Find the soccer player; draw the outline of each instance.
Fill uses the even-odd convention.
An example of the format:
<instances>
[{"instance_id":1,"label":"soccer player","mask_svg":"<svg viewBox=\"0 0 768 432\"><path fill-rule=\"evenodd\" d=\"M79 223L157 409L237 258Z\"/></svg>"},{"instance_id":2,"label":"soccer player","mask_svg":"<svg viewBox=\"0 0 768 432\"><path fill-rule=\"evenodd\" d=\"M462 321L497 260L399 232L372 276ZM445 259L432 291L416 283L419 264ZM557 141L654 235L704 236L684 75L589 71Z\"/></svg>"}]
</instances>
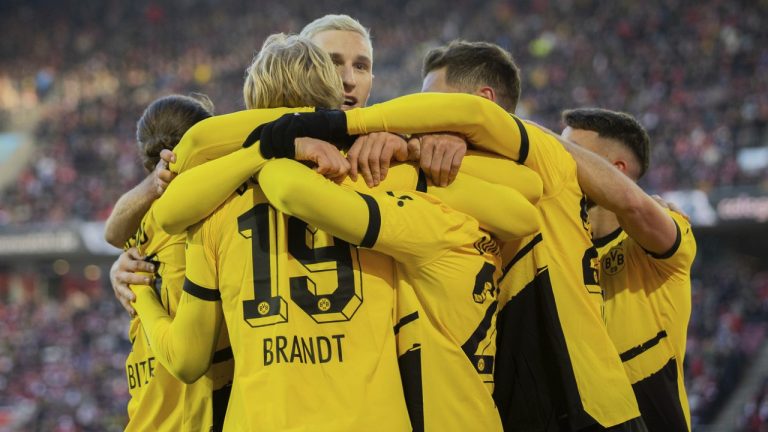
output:
<instances>
[{"instance_id":1,"label":"soccer player","mask_svg":"<svg viewBox=\"0 0 768 432\"><path fill-rule=\"evenodd\" d=\"M157 359L138 316L131 320L129 335L133 348L125 361L129 392L127 431L164 430L194 431L221 430L231 384L233 366L225 332L219 346L213 345L215 352L213 364L207 374L193 383L185 384L174 377ZM197 122L213 115L213 106L207 98L173 95L157 99L147 107L137 124L137 137L141 159L148 172L158 165L160 149L173 149L186 130ZM144 294L155 297L170 315L175 314L181 293L185 269L184 250L185 236L168 234L158 227L153 217L153 208L150 207L141 221L139 230L126 244L126 248L133 247L156 267L154 287Z\"/></svg>"},{"instance_id":2,"label":"soccer player","mask_svg":"<svg viewBox=\"0 0 768 432\"><path fill-rule=\"evenodd\" d=\"M325 233L309 228L304 222L286 217L270 208L258 186L250 181L234 193L211 217L191 230L187 250L187 282L177 316L172 320L156 302L136 306L152 342L170 354L169 367L189 380L209 365L210 355L190 355L189 337L209 341L216 324L223 316L228 325L235 361L235 377L224 429L237 430L281 430L303 427L313 430L408 430L410 425L399 378L392 326L393 274L389 257L359 250ZM255 100L279 106L341 106L343 86L328 55L302 37L271 36L248 72ZM265 112L286 112L282 110L251 109L202 121L186 135L179 146L206 141L213 152L235 139L241 144L247 134L232 132L265 118ZM282 149L257 145L232 154L255 173L268 157L285 156ZM333 151L319 154L342 164L347 162L335 148L326 144ZM304 146L295 147L296 158L308 157ZM204 195L209 178L195 192ZM165 194L158 204L171 195Z\"/></svg>"},{"instance_id":3,"label":"soccer player","mask_svg":"<svg viewBox=\"0 0 768 432\"><path fill-rule=\"evenodd\" d=\"M636 401L616 350L607 334L602 317L602 295L597 279L597 253L592 243L583 194L577 179L576 163L556 138L537 126L508 115L485 120L494 127L508 130L512 137L519 136L520 140L509 139L509 147L491 149L536 171L544 182L544 194L538 205L543 219L540 233L503 246L504 275L500 283L502 309L498 317L499 340L496 369L496 399L506 428L536 430L611 428L627 430L642 426ZM514 112L520 92L519 72L510 55L498 46L486 43L455 42L430 52L425 59L423 91L473 93L494 101L509 112ZM438 117L445 114L436 104L430 114Z\"/></svg>"},{"instance_id":4,"label":"soccer player","mask_svg":"<svg viewBox=\"0 0 768 432\"><path fill-rule=\"evenodd\" d=\"M696 245L689 221L680 214L664 209L639 188L623 188L621 183L611 181L617 170L636 182L643 176L649 166L649 137L641 125L628 114L595 108L584 108L565 111L562 118L566 127L561 135L611 163L615 169L582 149L571 149L579 165L579 181L589 199L599 204L589 210L594 242L597 247L600 261L600 285L605 294L605 319L609 334L619 353L636 395L640 411L649 431L677 431L690 430L690 414L683 378L683 367L687 329L691 311L691 292L690 271L696 252ZM611 197L621 195L616 205Z\"/></svg>"}]
</instances>

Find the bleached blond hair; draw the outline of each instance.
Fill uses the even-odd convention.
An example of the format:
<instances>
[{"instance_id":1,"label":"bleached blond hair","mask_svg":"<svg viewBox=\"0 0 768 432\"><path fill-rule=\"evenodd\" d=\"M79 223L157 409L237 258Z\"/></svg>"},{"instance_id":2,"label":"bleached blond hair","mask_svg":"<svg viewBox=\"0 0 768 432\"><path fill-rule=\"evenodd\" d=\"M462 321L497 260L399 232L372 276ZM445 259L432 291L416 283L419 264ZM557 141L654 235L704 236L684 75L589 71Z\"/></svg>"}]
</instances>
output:
<instances>
[{"instance_id":1,"label":"bleached blond hair","mask_svg":"<svg viewBox=\"0 0 768 432\"><path fill-rule=\"evenodd\" d=\"M311 39L318 34L325 31L329 31L333 30L354 32L360 34L364 38L372 53L372 44L369 30L362 26L359 21L347 15L341 14L329 14L315 20L308 24L301 30L300 35L307 38Z\"/></svg>"},{"instance_id":2,"label":"bleached blond hair","mask_svg":"<svg viewBox=\"0 0 768 432\"><path fill-rule=\"evenodd\" d=\"M243 91L245 104L248 109L261 108L294 107L311 106L325 108L339 108L343 101L343 84L329 55L318 47L307 38L302 36L279 33L269 36L247 70Z\"/></svg>"}]
</instances>

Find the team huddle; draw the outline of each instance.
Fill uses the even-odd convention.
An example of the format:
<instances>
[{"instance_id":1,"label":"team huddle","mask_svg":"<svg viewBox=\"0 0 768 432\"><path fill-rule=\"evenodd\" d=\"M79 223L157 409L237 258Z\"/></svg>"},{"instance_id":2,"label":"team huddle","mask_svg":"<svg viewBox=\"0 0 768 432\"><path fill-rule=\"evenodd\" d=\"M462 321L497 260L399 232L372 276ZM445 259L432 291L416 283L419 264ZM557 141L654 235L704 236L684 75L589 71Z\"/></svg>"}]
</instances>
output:
<instances>
[{"instance_id":1,"label":"team huddle","mask_svg":"<svg viewBox=\"0 0 768 432\"><path fill-rule=\"evenodd\" d=\"M521 89L519 69L508 52L491 43L457 41L430 51L424 59L422 92L366 107L372 84L373 51L368 31L348 15L327 15L308 24L299 35L270 35L246 72L243 94L247 110L215 116L212 103L202 95L162 97L146 108L137 126L139 154L150 176L120 199L106 224L106 239L127 249L111 269L117 298L132 315L126 372L130 395L127 430L338 431L690 431L690 418L682 371L690 309L690 269L697 249L688 219L634 184L648 168L649 138L639 123L628 114L596 108L564 110L562 136L514 115Z\"/></svg>"}]
</instances>

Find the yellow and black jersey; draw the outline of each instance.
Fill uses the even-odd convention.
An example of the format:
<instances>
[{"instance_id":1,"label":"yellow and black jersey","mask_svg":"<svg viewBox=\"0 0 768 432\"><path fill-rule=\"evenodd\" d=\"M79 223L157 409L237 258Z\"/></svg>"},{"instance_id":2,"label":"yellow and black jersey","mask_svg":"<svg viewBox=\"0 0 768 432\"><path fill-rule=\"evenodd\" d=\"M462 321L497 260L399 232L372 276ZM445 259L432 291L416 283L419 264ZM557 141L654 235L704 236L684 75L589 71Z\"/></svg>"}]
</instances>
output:
<instances>
[{"instance_id":1,"label":"yellow and black jersey","mask_svg":"<svg viewBox=\"0 0 768 432\"><path fill-rule=\"evenodd\" d=\"M129 421L125 430L191 431L221 430L228 397L228 388L232 380L233 367L225 333L221 341L215 362L209 373L193 384L185 384L175 378L155 356L139 316L131 320L129 335L133 347L126 360L126 372L130 397L128 408ZM155 295L170 315L175 314L181 294L185 270L185 235L168 235L155 223L153 210L151 207L142 220L139 230L126 244L126 249L134 246L156 266L153 291L136 290L137 295Z\"/></svg>"},{"instance_id":2,"label":"yellow and black jersey","mask_svg":"<svg viewBox=\"0 0 768 432\"><path fill-rule=\"evenodd\" d=\"M249 184L236 192L205 221L191 230L187 246L188 267L186 292L201 299L220 299L231 340L235 361L235 377L225 423L226 430L310 430L314 431L369 430L396 431L411 430L399 377L393 328L394 272L391 259L383 254L358 249L301 221L278 212L269 205L258 186Z\"/></svg>"},{"instance_id":3,"label":"yellow and black jersey","mask_svg":"<svg viewBox=\"0 0 768 432\"><path fill-rule=\"evenodd\" d=\"M369 191L361 193L335 185L299 163L284 160L271 162L262 169L259 180L265 194L278 209L307 221L352 243L387 254L397 260L397 322L395 326L402 378L413 430L501 430L501 423L492 398L498 287L495 282L500 274L499 248L489 235L481 230L476 219L447 207L437 197L418 191ZM468 187L468 193L483 194L482 189ZM530 218L536 223L536 214L531 211ZM323 205L333 201L333 206Z\"/></svg>"},{"instance_id":4,"label":"yellow and black jersey","mask_svg":"<svg viewBox=\"0 0 768 432\"><path fill-rule=\"evenodd\" d=\"M605 237L595 240L600 259L600 284L605 293L605 316L609 334L619 353L636 394L641 413L650 430L690 430L690 413L683 380L683 364L686 346L687 328L691 312L691 292L690 271L696 252L696 244L689 221L675 212L669 212L677 227L677 239L670 251L661 255L647 252L620 228Z\"/></svg>"},{"instance_id":5,"label":"yellow and black jersey","mask_svg":"<svg viewBox=\"0 0 768 432\"><path fill-rule=\"evenodd\" d=\"M505 424L544 424L562 416L575 428L597 422L607 427L638 417L639 413L632 389L605 328L602 315L602 295L597 278L597 253L592 243L583 194L577 182L575 161L555 138L543 129L509 114L493 102L473 95L424 93L406 96L369 107L346 111L348 133L364 133L384 130L405 133L448 131L461 133L476 146L505 156L530 168L541 176L543 192L539 205L542 226L540 234L504 246L505 277L500 281L501 297L519 294L528 286L545 285L553 294L538 292L530 297L533 304L520 308L529 311L526 323L499 321L500 334L499 349L510 344L506 339L518 340L515 333L529 331L530 326L538 324L545 337L539 341L523 338L532 346L510 345L510 358L498 358L496 370L497 401ZM543 397L524 404L511 403L512 393L541 392L564 395L565 413L556 412ZM526 351L537 352L535 356L556 358L553 371L528 369ZM552 376L561 376L561 382L538 388L523 388L524 383L548 383ZM511 328L517 323L524 327ZM529 275L529 280L518 275Z\"/></svg>"}]
</instances>

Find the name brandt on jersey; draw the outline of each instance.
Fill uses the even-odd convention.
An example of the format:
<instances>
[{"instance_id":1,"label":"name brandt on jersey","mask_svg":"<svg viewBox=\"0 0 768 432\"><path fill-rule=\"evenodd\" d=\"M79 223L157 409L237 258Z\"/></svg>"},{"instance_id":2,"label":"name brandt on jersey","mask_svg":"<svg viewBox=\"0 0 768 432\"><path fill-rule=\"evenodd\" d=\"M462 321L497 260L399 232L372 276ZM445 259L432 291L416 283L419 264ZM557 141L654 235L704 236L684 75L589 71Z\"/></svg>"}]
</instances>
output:
<instances>
[{"instance_id":1,"label":"name brandt on jersey","mask_svg":"<svg viewBox=\"0 0 768 432\"><path fill-rule=\"evenodd\" d=\"M148 384L150 380L154 375L155 367L155 357L150 357L146 360L130 364L128 364L126 369L129 388L132 389Z\"/></svg>"},{"instance_id":2,"label":"name brandt on jersey","mask_svg":"<svg viewBox=\"0 0 768 432\"><path fill-rule=\"evenodd\" d=\"M343 344L344 334L336 334L329 337L323 336L312 336L306 337L294 335L293 337L279 336L263 339L264 366L282 363L302 363L311 364L326 363L332 361L343 362Z\"/></svg>"}]
</instances>

